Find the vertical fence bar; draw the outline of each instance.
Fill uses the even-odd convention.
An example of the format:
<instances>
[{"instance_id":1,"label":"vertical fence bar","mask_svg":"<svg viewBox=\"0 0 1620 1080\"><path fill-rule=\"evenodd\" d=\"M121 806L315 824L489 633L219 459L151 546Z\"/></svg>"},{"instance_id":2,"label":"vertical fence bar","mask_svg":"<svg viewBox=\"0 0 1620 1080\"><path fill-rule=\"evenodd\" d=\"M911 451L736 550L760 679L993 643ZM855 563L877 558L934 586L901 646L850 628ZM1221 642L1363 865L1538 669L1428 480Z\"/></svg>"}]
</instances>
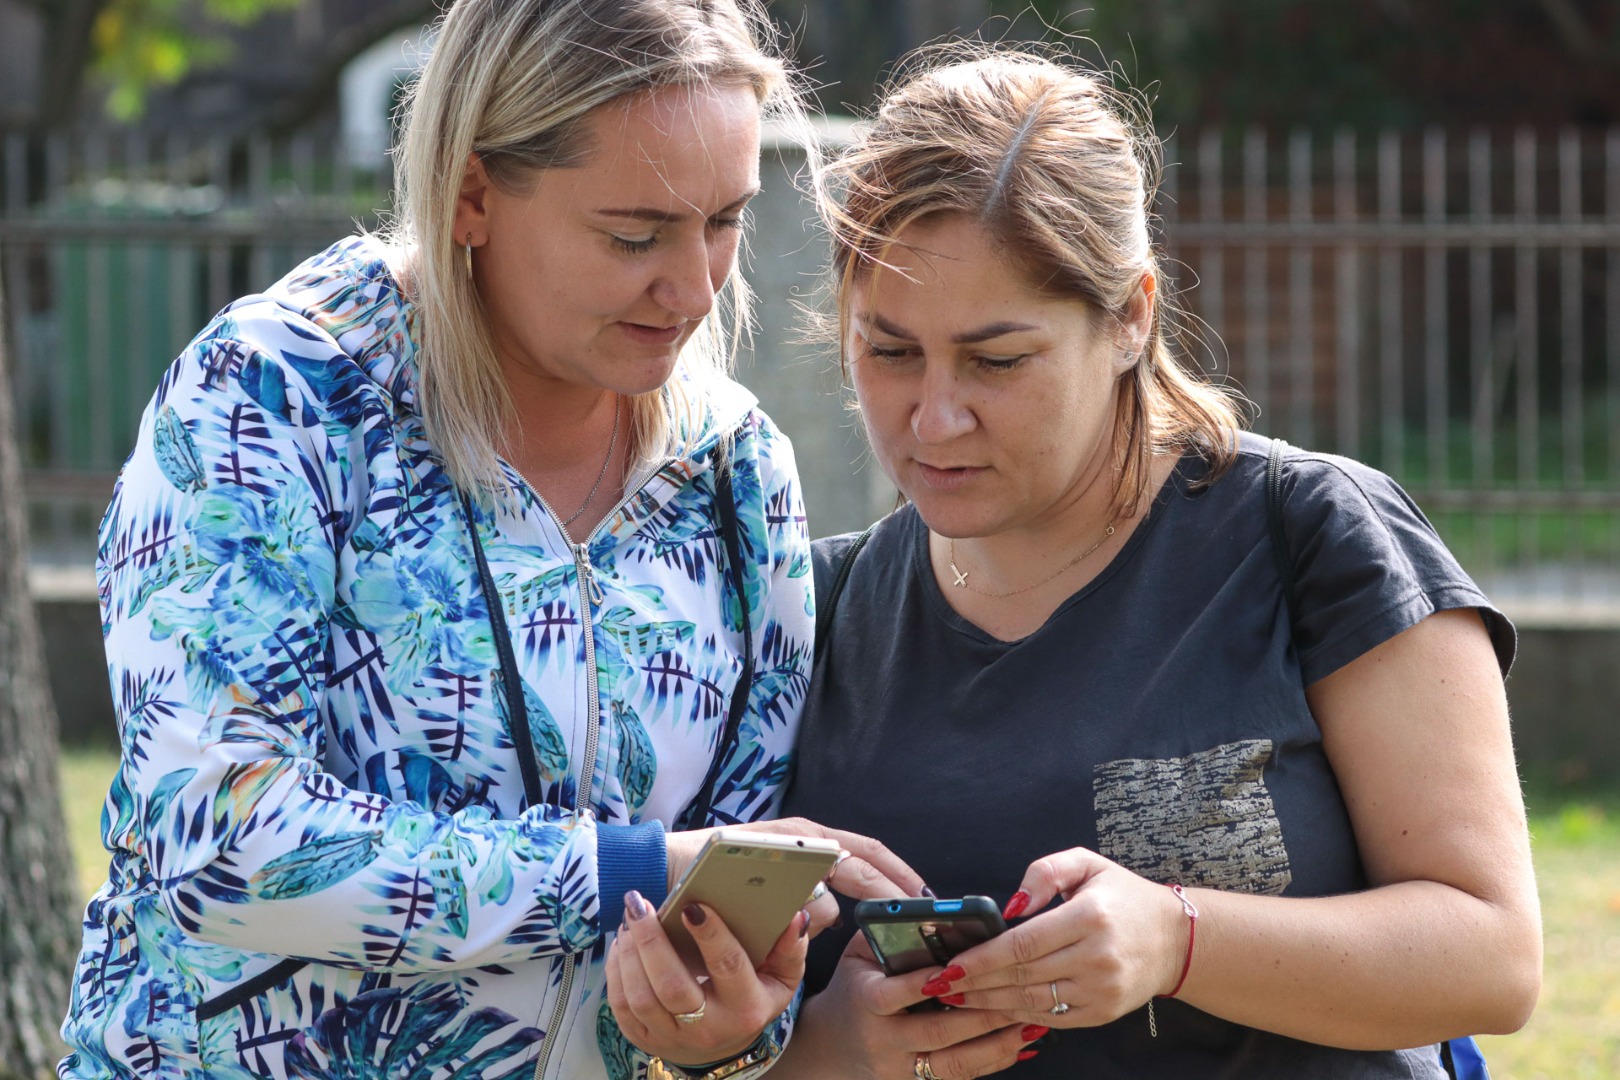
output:
<instances>
[{"instance_id":1,"label":"vertical fence bar","mask_svg":"<svg viewBox=\"0 0 1620 1080\"><path fill-rule=\"evenodd\" d=\"M354 213L353 200L353 170L347 146L340 142L333 145L331 161L333 170L332 179L332 192L337 213L346 215Z\"/></svg>"},{"instance_id":2,"label":"vertical fence bar","mask_svg":"<svg viewBox=\"0 0 1620 1080\"><path fill-rule=\"evenodd\" d=\"M1620 243L1611 243L1606 253L1607 284L1605 310L1607 341L1606 395L1607 399L1607 465L1606 482L1611 488L1620 483ZM1620 224L1620 128L1611 128L1605 137L1605 156L1606 218L1612 224ZM1609 518L1609 539L1612 564L1620 566L1620 515L1611 514Z\"/></svg>"},{"instance_id":3,"label":"vertical fence bar","mask_svg":"<svg viewBox=\"0 0 1620 1080\"><path fill-rule=\"evenodd\" d=\"M1267 248L1251 243L1245 245L1244 268L1244 299L1245 323L1242 338L1246 351L1244 367L1249 373L1248 384L1252 389L1252 396L1262 411L1275 411L1276 402L1271 383L1270 330ZM1244 171L1244 215L1247 222L1260 223L1265 221L1268 190L1266 133L1252 127L1245 134L1243 145ZM1270 424L1275 425L1278 418L1274 416Z\"/></svg>"},{"instance_id":4,"label":"vertical fence bar","mask_svg":"<svg viewBox=\"0 0 1620 1080\"><path fill-rule=\"evenodd\" d=\"M1445 486L1449 481L1448 454L1449 407L1447 381L1447 355L1449 350L1446 260L1447 250L1444 241L1435 240L1424 246L1424 337L1426 472L1430 485ZM1423 215L1426 223L1437 228L1445 224L1447 150L1444 132L1435 127L1425 131L1423 143Z\"/></svg>"},{"instance_id":5,"label":"vertical fence bar","mask_svg":"<svg viewBox=\"0 0 1620 1080\"><path fill-rule=\"evenodd\" d=\"M29 252L20 242L6 244L0 272L5 274L6 311L11 326L0 329L0 333L9 332L12 358L11 372L16 430L19 436L20 461L24 469L36 463L34 452L37 437L34 406L36 390L33 384L31 358L35 348L29 329L33 300L28 271ZM24 135L13 133L4 139L5 217L14 221L25 217L28 200L27 165L28 143Z\"/></svg>"},{"instance_id":6,"label":"vertical fence bar","mask_svg":"<svg viewBox=\"0 0 1620 1080\"><path fill-rule=\"evenodd\" d=\"M293 138L290 148L292 178L297 190L298 205L323 205L317 191L317 175L315 149L312 137L305 132ZM291 265L307 253L292 254L290 249L284 246L275 253L271 266L271 276L254 288L266 288L289 269Z\"/></svg>"},{"instance_id":7,"label":"vertical fence bar","mask_svg":"<svg viewBox=\"0 0 1620 1080\"><path fill-rule=\"evenodd\" d=\"M268 213L273 201L272 188L273 157L274 149L267 135L258 132L248 142L248 169L247 196L253 212L257 217ZM259 236L251 243L249 260L250 290L260 290L269 286L273 281L268 237Z\"/></svg>"},{"instance_id":8,"label":"vertical fence bar","mask_svg":"<svg viewBox=\"0 0 1620 1080\"><path fill-rule=\"evenodd\" d=\"M1381 245L1379 256L1380 380L1380 410L1379 426L1382 458L1378 463L1383 469L1398 476L1403 475L1404 433L1402 334L1402 281L1400 251L1392 242ZM1381 223L1398 223L1400 216L1401 147L1398 134L1386 131L1380 135L1378 146L1378 215Z\"/></svg>"},{"instance_id":9,"label":"vertical fence bar","mask_svg":"<svg viewBox=\"0 0 1620 1080\"><path fill-rule=\"evenodd\" d=\"M1565 485L1573 491L1584 484L1584 420L1582 414L1583 371L1585 344L1582 322L1582 304L1584 293L1583 253L1581 248L1566 244L1560 251L1560 302L1561 394L1562 474ZM1559 214L1566 223L1578 224L1581 218L1581 147L1578 132L1566 128L1559 136Z\"/></svg>"},{"instance_id":10,"label":"vertical fence bar","mask_svg":"<svg viewBox=\"0 0 1620 1080\"><path fill-rule=\"evenodd\" d=\"M1204 295L1200 308L1204 322L1199 332L1204 341L1206 370L1212 373L1223 368L1217 349L1226 326L1225 246L1210 243L1200 251L1199 286ZM1219 222L1223 217L1223 160L1221 134L1218 129L1208 129L1201 133L1198 146L1199 218L1204 223ZM1230 373L1230 357L1224 367Z\"/></svg>"},{"instance_id":11,"label":"vertical fence bar","mask_svg":"<svg viewBox=\"0 0 1620 1080\"><path fill-rule=\"evenodd\" d=\"M1491 295L1491 248L1477 239L1469 249L1469 291L1473 426L1472 478L1475 486L1488 489L1492 484L1495 452L1493 431L1496 405L1494 348ZM1469 171L1469 218L1476 225L1488 224L1491 217L1491 146L1489 133L1478 128L1470 135L1468 147Z\"/></svg>"},{"instance_id":12,"label":"vertical fence bar","mask_svg":"<svg viewBox=\"0 0 1620 1080\"><path fill-rule=\"evenodd\" d=\"M7 217L21 217L25 213L28 202L27 164L28 150L28 139L20 133L11 133L5 136L4 145L5 171L5 193L4 206Z\"/></svg>"},{"instance_id":13,"label":"vertical fence bar","mask_svg":"<svg viewBox=\"0 0 1620 1080\"><path fill-rule=\"evenodd\" d=\"M1520 241L1516 253L1515 312L1518 330L1515 352L1517 477L1520 490L1534 490L1539 475L1538 432L1538 375L1537 250L1532 243ZM1534 132L1521 128L1516 134L1513 145L1515 216L1520 223L1533 223L1537 202L1536 168L1537 148ZM1521 562L1534 556L1537 546L1534 514L1526 513L1520 516Z\"/></svg>"},{"instance_id":14,"label":"vertical fence bar","mask_svg":"<svg viewBox=\"0 0 1620 1080\"><path fill-rule=\"evenodd\" d=\"M131 296L128 317L129 321L116 380L119 391L115 398L120 412L119 443L115 448L115 459L121 460L132 447L136 412L147 396L146 373L151 365L151 326L150 303L153 275L151 241L139 240L127 244L127 263ZM151 214L149 194L154 190L148 174L151 166L147 133L133 129L129 134L125 157L127 174L135 192L134 203L143 218Z\"/></svg>"},{"instance_id":15,"label":"vertical fence bar","mask_svg":"<svg viewBox=\"0 0 1620 1080\"><path fill-rule=\"evenodd\" d=\"M1162 143L1160 173L1152 209L1164 222L1169 223L1181 218L1180 189L1184 166L1182 162L1181 141L1174 132L1165 136Z\"/></svg>"},{"instance_id":16,"label":"vertical fence bar","mask_svg":"<svg viewBox=\"0 0 1620 1080\"><path fill-rule=\"evenodd\" d=\"M1336 256L1337 298L1337 349L1335 415L1335 441L1339 452L1352 457L1359 456L1360 429L1361 277L1361 258L1359 248L1355 244L1340 242ZM1334 190L1334 215L1337 220L1352 228L1357 216L1356 177L1356 139L1353 131L1342 130L1335 136L1333 148Z\"/></svg>"},{"instance_id":17,"label":"vertical fence bar","mask_svg":"<svg viewBox=\"0 0 1620 1080\"><path fill-rule=\"evenodd\" d=\"M1497 351L1492 316L1492 251L1486 243L1476 240L1469 248L1469 307L1472 420L1471 487L1486 492L1494 487L1496 391ZM1490 136L1484 129L1475 129L1468 140L1469 197L1469 221L1478 226L1489 224L1492 214L1492 160ZM1487 511L1484 521L1474 525L1480 551L1480 565L1494 568L1496 557L1494 521Z\"/></svg>"},{"instance_id":18,"label":"vertical fence bar","mask_svg":"<svg viewBox=\"0 0 1620 1080\"><path fill-rule=\"evenodd\" d=\"M167 339L171 346L168 352L177 353L190 332L191 312L191 297L196 286L194 271L200 249L195 247L182 238L174 238L167 242L168 279L169 283ZM169 131L165 141L165 152L168 182L178 201L182 201L190 183L187 174L188 141L180 131Z\"/></svg>"},{"instance_id":19,"label":"vertical fence bar","mask_svg":"<svg viewBox=\"0 0 1620 1080\"><path fill-rule=\"evenodd\" d=\"M1314 446L1314 425L1316 350L1314 346L1313 295L1314 289L1313 272L1314 249L1301 244L1291 245L1289 259L1289 339L1291 355L1287 359L1292 419L1289 429L1301 445ZM1309 132L1297 131L1290 136L1288 148L1289 217L1296 226L1308 227L1312 218L1312 141Z\"/></svg>"},{"instance_id":20,"label":"vertical fence bar","mask_svg":"<svg viewBox=\"0 0 1620 1080\"><path fill-rule=\"evenodd\" d=\"M71 428L72 423L71 408L72 380L60 358L44 369L50 426L46 465L51 468L65 468L72 459ZM57 132L45 137L45 184L39 204L49 213L61 213L63 208L50 205L53 197L68 190L71 179L71 156L67 135ZM60 353L67 336L61 313L61 295L64 255L60 245L41 244L44 286L54 306L52 344ZM43 536L45 541L34 546L36 552L53 549L70 530L66 509L58 500L47 500L45 527L36 537Z\"/></svg>"},{"instance_id":21,"label":"vertical fence bar","mask_svg":"<svg viewBox=\"0 0 1620 1080\"><path fill-rule=\"evenodd\" d=\"M85 442L81 454L74 463L79 469L111 469L111 396L108 392L112 366L110 359L112 333L110 323L118 310L113 293L110 242L97 238L86 243L84 369L88 379L73 394L82 413ZM107 207L101 204L99 190L117 183L105 139L98 135L89 135L85 146L83 187L97 219L111 217Z\"/></svg>"},{"instance_id":22,"label":"vertical fence bar","mask_svg":"<svg viewBox=\"0 0 1620 1080\"><path fill-rule=\"evenodd\" d=\"M70 396L62 363L50 365L48 378L51 421L49 444L49 462L52 467L61 468L71 459L70 434L71 423ZM46 193L59 193L67 190L70 169L68 144L64 134L54 133L46 138L45 163ZM44 246L46 274L51 278L47 288L58 292L60 253L51 251L52 244ZM58 295L56 307L58 342L64 337L60 322L60 299ZM49 209L48 197L40 201Z\"/></svg>"},{"instance_id":23,"label":"vertical fence bar","mask_svg":"<svg viewBox=\"0 0 1620 1080\"><path fill-rule=\"evenodd\" d=\"M221 239L211 243L208 248L208 307L210 314L219 311L230 301L232 294L230 275L230 250L228 241ZM229 205L232 193L230 173L230 157L231 147L226 137L214 136L208 145L209 183L214 189L222 209Z\"/></svg>"}]
</instances>

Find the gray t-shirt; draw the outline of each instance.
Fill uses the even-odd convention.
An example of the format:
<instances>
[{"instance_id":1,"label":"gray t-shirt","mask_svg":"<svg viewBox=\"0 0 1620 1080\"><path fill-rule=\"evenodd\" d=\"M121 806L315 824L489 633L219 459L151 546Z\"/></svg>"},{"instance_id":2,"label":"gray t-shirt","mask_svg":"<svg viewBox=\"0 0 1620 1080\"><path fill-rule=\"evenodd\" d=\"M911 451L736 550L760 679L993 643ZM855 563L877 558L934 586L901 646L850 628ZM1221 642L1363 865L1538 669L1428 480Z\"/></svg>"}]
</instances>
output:
<instances>
[{"instance_id":1,"label":"gray t-shirt","mask_svg":"<svg viewBox=\"0 0 1620 1080\"><path fill-rule=\"evenodd\" d=\"M1389 478L1352 460L1289 449L1284 459L1282 490L1287 548L1296 572L1294 616L1285 602L1267 519L1264 489L1270 440L1244 434L1236 464L1213 484L1197 486L1207 466L1191 454L1180 463L1143 522L1110 564L1027 639L999 642L956 614L943 598L929 565L926 528L910 506L883 520L852 566L807 703L794 782L783 811L876 836L913 865L941 897L983 893L1004 904L1034 859L1069 847L1086 846L1153 880L1271 895L1321 896L1367 886L1350 823L1304 694L1304 688L1440 609L1479 608L1505 674L1515 647L1512 627L1465 574L1410 498ZM1436 1047L1385 1053L1350 1052L1307 1044L1218 1019L1177 1000L1157 1002L1159 1037L1150 1037L1145 1007L1101 1028L1053 1031L1020 1077L1428 1078L1444 1076ZM810 986L823 986L852 927L813 943ZM817 542L815 568L822 593L852 537Z\"/></svg>"}]
</instances>

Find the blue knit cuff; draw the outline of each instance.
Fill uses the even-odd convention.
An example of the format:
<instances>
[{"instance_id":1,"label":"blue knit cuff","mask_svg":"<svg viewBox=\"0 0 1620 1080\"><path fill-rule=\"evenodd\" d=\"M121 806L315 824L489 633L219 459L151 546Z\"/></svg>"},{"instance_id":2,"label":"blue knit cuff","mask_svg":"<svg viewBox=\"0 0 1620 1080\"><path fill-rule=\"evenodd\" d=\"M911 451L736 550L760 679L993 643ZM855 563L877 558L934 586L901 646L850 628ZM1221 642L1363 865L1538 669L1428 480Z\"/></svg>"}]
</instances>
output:
<instances>
[{"instance_id":1,"label":"blue knit cuff","mask_svg":"<svg viewBox=\"0 0 1620 1080\"><path fill-rule=\"evenodd\" d=\"M599 890L599 915L602 932L606 933L618 927L624 916L623 898L627 891L635 888L654 909L662 903L667 893L667 857L663 823L654 820L634 825L597 825L597 859Z\"/></svg>"}]
</instances>

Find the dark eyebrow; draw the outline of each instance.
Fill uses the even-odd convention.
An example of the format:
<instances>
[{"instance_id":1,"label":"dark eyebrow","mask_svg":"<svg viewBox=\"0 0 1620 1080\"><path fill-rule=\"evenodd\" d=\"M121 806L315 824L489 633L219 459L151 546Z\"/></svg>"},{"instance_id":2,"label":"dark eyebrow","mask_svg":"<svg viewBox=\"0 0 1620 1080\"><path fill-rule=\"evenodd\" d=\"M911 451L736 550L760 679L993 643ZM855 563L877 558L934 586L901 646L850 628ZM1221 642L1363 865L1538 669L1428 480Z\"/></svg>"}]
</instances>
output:
<instances>
[{"instance_id":1,"label":"dark eyebrow","mask_svg":"<svg viewBox=\"0 0 1620 1080\"><path fill-rule=\"evenodd\" d=\"M1039 329L1036 325L1007 321L1001 321L955 335L951 339L952 344L977 344L1009 334ZM915 335L876 313L863 313L860 318L885 334L904 340L917 340Z\"/></svg>"},{"instance_id":2,"label":"dark eyebrow","mask_svg":"<svg viewBox=\"0 0 1620 1080\"><path fill-rule=\"evenodd\" d=\"M678 212L669 212L661 209L646 207L635 208L608 208L596 210L596 215L650 222L657 224L677 224L687 220L689 215ZM717 212L716 217L741 210L758 194L760 189L756 187L746 192L739 198Z\"/></svg>"}]
</instances>

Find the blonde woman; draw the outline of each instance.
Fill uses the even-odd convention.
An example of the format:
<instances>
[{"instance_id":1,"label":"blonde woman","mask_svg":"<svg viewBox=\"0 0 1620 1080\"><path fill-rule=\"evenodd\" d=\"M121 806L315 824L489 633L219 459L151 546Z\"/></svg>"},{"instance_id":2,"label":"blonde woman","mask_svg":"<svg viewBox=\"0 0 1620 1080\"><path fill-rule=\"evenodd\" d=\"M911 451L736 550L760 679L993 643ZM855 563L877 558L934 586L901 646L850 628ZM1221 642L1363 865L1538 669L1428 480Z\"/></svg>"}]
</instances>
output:
<instances>
[{"instance_id":1,"label":"blonde woman","mask_svg":"<svg viewBox=\"0 0 1620 1080\"><path fill-rule=\"evenodd\" d=\"M816 544L818 585L848 571L806 706L798 770L785 810L882 838L945 898L986 893L1004 907L1010 930L938 967L887 978L849 927L815 942L802 1021L775 1077L964 1079L1012 1067L1022 1077L1436 1078L1449 1074L1448 1039L1518 1029L1537 1000L1541 955L1538 908L1502 684L1515 636L1395 483L1365 466L1242 433L1232 400L1191 373L1172 349L1162 275L1149 235L1158 151L1145 117L1100 76L1034 55L992 52L913 64L830 175L840 342L875 458L907 500L856 548L850 536ZM929 998L952 1011L907 1012Z\"/></svg>"},{"instance_id":2,"label":"blonde woman","mask_svg":"<svg viewBox=\"0 0 1620 1080\"><path fill-rule=\"evenodd\" d=\"M775 812L809 670L808 546L790 446L725 370L733 331L747 307L735 261L746 207L757 190L761 114L793 112L792 91L753 0L460 0L449 8L405 118L396 227L341 242L215 317L162 378L105 520L97 571L124 753L104 817L110 879L88 906L61 1077L630 1077L647 1064L610 1015L604 954L613 930L656 906L713 823L747 822ZM743 1078L778 1055L812 916L801 913L757 972L717 916L699 911L693 926L714 978L635 1030L646 1051ZM839 875L860 882L871 854L905 887L918 883L860 837L841 838L856 857Z\"/></svg>"}]
</instances>

